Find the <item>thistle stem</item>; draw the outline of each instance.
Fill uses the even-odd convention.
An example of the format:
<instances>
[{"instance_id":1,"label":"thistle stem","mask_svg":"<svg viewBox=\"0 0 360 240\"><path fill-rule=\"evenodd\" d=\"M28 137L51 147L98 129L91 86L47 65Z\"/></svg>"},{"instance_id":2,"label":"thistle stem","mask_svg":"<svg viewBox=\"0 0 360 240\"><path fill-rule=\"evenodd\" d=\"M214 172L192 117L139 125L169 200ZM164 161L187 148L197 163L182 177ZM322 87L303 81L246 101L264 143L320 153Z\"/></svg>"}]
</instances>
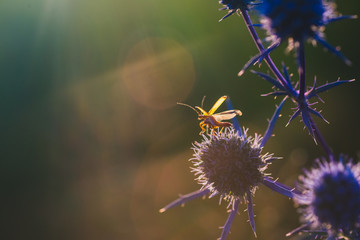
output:
<instances>
[{"instance_id":1,"label":"thistle stem","mask_svg":"<svg viewBox=\"0 0 360 240\"><path fill-rule=\"evenodd\" d=\"M304 42L302 41L298 41L299 45L297 49L298 51L298 64L299 82L300 82L299 87L299 97L298 95L299 102L305 102L305 96L306 78L305 73L306 69L305 62L305 55Z\"/></svg>"},{"instance_id":2,"label":"thistle stem","mask_svg":"<svg viewBox=\"0 0 360 240\"><path fill-rule=\"evenodd\" d=\"M297 100L300 107L303 108L308 108L308 106L307 101L305 97L306 79L306 71L305 54L304 41L300 41L298 42L299 44L297 49L298 51L298 62L299 84L299 95ZM315 138L320 144L326 153L330 160L334 159L334 155L331 149L325 140L317 126L309 113L308 116L310 122L310 126L312 129L314 133Z\"/></svg>"},{"instance_id":3,"label":"thistle stem","mask_svg":"<svg viewBox=\"0 0 360 240\"><path fill-rule=\"evenodd\" d=\"M304 46L302 41L299 47L299 70L300 88L299 97L297 92L288 86L287 82L269 55L264 56L264 60L279 82L291 93L294 98L298 99L299 104L305 102L305 61ZM247 10L240 10L249 32L253 39L256 46L260 52L264 52L265 49L254 27L250 18ZM334 155L332 151L319 130L310 115L309 119L314 132L315 137L322 147L330 159L334 159Z\"/></svg>"},{"instance_id":4,"label":"thistle stem","mask_svg":"<svg viewBox=\"0 0 360 240\"><path fill-rule=\"evenodd\" d=\"M247 10L244 10L240 9L241 13L242 16L250 34L252 37L254 41L256 46L260 52L264 52L265 50L264 46L262 44L261 40L258 35L254 27L250 18ZM265 55L264 60L279 82L296 98L297 94L293 89L289 88L289 87L286 80L276 66L272 59L269 55Z\"/></svg>"}]
</instances>

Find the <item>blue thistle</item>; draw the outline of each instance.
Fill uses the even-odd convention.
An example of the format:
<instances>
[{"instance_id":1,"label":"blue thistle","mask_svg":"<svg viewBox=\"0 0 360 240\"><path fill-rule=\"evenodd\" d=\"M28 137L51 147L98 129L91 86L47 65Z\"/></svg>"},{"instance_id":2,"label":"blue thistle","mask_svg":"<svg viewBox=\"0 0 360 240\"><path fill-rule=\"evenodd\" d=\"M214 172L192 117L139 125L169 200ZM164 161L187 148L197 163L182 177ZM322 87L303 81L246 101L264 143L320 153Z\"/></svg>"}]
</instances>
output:
<instances>
[{"instance_id":1,"label":"blue thistle","mask_svg":"<svg viewBox=\"0 0 360 240\"><path fill-rule=\"evenodd\" d=\"M242 11L249 10L249 6L257 4L252 0L221 0L218 2L226 7L219 9L222 10L228 10L228 14L227 14L222 18L218 21L221 21L235 13L236 11L240 10Z\"/></svg>"},{"instance_id":2,"label":"blue thistle","mask_svg":"<svg viewBox=\"0 0 360 240\"><path fill-rule=\"evenodd\" d=\"M314 168L309 171L305 171L305 175L300 177L300 187L303 191L302 194L294 194L294 199L295 203L301 206L301 210L306 227L308 226L314 231L322 230L326 231L329 237L333 239L341 239L344 237L354 237L358 236L358 230L360 226L360 164L354 164L350 161L344 164L342 156L340 156L339 162L332 161L328 162L324 160L317 160L318 167Z\"/></svg>"},{"instance_id":3,"label":"blue thistle","mask_svg":"<svg viewBox=\"0 0 360 240\"><path fill-rule=\"evenodd\" d=\"M228 208L230 208L230 213L228 219L225 224L220 239L222 240L226 239L235 216L243 199L247 206L250 224L255 235L255 222L254 218L252 198L261 183L275 191L291 198L293 194L291 189L274 181L264 172L269 164L276 158L271 154L266 153L262 155L262 139L259 134L254 137L247 136L247 129L241 135L235 129L231 127L222 132L218 131L214 131L204 136L202 142L195 142L192 148L194 152L193 157L189 160L193 163L192 171L195 174L197 182L202 185L201 189L192 193L183 196L161 209L161 213L172 207L183 204L188 201L209 194L209 198L219 194L221 200L228 201Z\"/></svg>"},{"instance_id":4,"label":"blue thistle","mask_svg":"<svg viewBox=\"0 0 360 240\"><path fill-rule=\"evenodd\" d=\"M348 64L352 63L342 55L340 51L328 44L323 37L323 32L324 28L328 23L342 19L355 18L355 16L337 16L335 12L335 4L322 0L264 0L262 4L259 7L259 11L261 15L261 22L264 29L267 30L269 37L273 42L278 43L288 39L290 44L289 48L297 47L299 42L303 42L308 39L312 39L314 40L339 57Z\"/></svg>"},{"instance_id":5,"label":"blue thistle","mask_svg":"<svg viewBox=\"0 0 360 240\"><path fill-rule=\"evenodd\" d=\"M337 16L335 9L335 4L322 0L263 0L263 2L259 5L258 10L261 16L260 21L263 28L267 31L268 35L267 39L273 43L265 50L261 50L260 53L249 60L239 73L239 77L244 73L246 69L257 62L260 62L269 55L269 53L278 47L280 43L288 39L289 41L289 49L297 48L305 42L305 40L311 39L320 44L328 50L343 60L347 65L351 65L351 61L346 58L337 48L332 46L324 40L324 34L323 32L327 24L332 22L344 19L353 19L358 17L356 15L350 16Z\"/></svg>"},{"instance_id":6,"label":"blue thistle","mask_svg":"<svg viewBox=\"0 0 360 240\"><path fill-rule=\"evenodd\" d=\"M208 188L213 195L219 194L221 199L228 200L231 204L237 199L244 197L249 190L253 195L258 185L264 178L264 171L267 167L267 162L273 158L269 154L261 155L260 138L257 134L254 139L245 135L239 136L234 129L227 129L224 134L211 134L210 138L206 138L201 142L196 142L193 146L194 156L191 160L194 166L193 171L197 177L198 183L202 185L202 188Z\"/></svg>"},{"instance_id":7,"label":"blue thistle","mask_svg":"<svg viewBox=\"0 0 360 240\"><path fill-rule=\"evenodd\" d=\"M263 27L267 30L270 36L278 38L282 40L289 38L292 38L296 41L302 41L319 33L319 28L325 25L326 19L324 19L325 12L330 10L325 7L322 0L264 0L262 4L260 5L259 10L262 16L261 22Z\"/></svg>"}]
</instances>

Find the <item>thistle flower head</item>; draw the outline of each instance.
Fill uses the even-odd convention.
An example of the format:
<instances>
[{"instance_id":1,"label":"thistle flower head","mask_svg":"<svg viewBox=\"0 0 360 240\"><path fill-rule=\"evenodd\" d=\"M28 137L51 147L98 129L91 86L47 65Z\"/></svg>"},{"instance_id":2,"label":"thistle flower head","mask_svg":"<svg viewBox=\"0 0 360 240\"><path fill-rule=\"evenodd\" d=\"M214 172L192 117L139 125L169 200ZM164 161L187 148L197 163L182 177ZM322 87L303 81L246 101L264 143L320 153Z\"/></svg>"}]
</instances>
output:
<instances>
[{"instance_id":1,"label":"thistle flower head","mask_svg":"<svg viewBox=\"0 0 360 240\"><path fill-rule=\"evenodd\" d=\"M245 196L248 191L254 194L258 185L263 181L265 175L264 171L267 167L267 163L273 156L269 154L261 154L262 149L261 145L261 137L256 134L254 138L250 136L246 136L246 130L241 136L232 128L227 128L224 132L214 131L207 136L203 135L203 142L194 142L193 147L194 153L191 162L194 164L192 170L197 177L197 181L205 189L209 189L212 195L220 194L221 198L230 201L230 205L236 200L240 199Z\"/></svg>"},{"instance_id":2,"label":"thistle flower head","mask_svg":"<svg viewBox=\"0 0 360 240\"><path fill-rule=\"evenodd\" d=\"M335 10L335 4L332 2L324 0L263 0L263 3L259 5L259 11L261 16L260 20L263 28L266 30L269 35L267 39L273 42L277 46L278 43L288 39L289 41L289 49L296 47L302 42L308 39L311 39L322 45L327 49L342 59L347 64L351 64L351 62L343 56L339 50L327 43L324 39L323 32L327 24L338 20L356 18L356 16L338 16Z\"/></svg>"},{"instance_id":3,"label":"thistle flower head","mask_svg":"<svg viewBox=\"0 0 360 240\"><path fill-rule=\"evenodd\" d=\"M203 186L200 190L184 195L162 208L159 212L164 212L169 209L176 206L182 205L186 202L210 194L210 197L220 194L220 201L223 199L229 201L228 207L231 207L228 218L223 228L220 240L225 240L230 230L234 218L243 199L247 205L247 209L250 225L256 237L252 197L260 183L281 194L291 198L293 195L292 189L272 179L264 172L272 160L277 159L271 154L262 154L263 144L262 139L259 134L254 137L247 136L247 130L243 129L242 135L232 127L228 127L223 132L214 130L210 133L203 136L202 142L195 142L193 145L194 155L190 160L193 164L192 170L197 177L196 180Z\"/></svg>"},{"instance_id":4,"label":"thistle flower head","mask_svg":"<svg viewBox=\"0 0 360 240\"><path fill-rule=\"evenodd\" d=\"M264 27L272 37L278 38L282 40L289 38L292 38L296 41L300 41L319 33L321 27L325 25L326 21L325 17L331 15L327 12L332 10L324 4L322 0L264 0L259 9L262 15L261 21Z\"/></svg>"},{"instance_id":5,"label":"thistle flower head","mask_svg":"<svg viewBox=\"0 0 360 240\"><path fill-rule=\"evenodd\" d=\"M303 189L303 194L299 195L294 194L294 202L302 206L301 211L303 215L303 219L306 223L310 224L312 229L326 229L329 236L336 238L339 236L351 237L357 235L360 224L360 164L353 164L350 160L346 165L342 160L341 156L339 162L332 161L328 162L324 160L317 160L318 167L304 173L306 174L300 177L300 185Z\"/></svg>"}]
</instances>

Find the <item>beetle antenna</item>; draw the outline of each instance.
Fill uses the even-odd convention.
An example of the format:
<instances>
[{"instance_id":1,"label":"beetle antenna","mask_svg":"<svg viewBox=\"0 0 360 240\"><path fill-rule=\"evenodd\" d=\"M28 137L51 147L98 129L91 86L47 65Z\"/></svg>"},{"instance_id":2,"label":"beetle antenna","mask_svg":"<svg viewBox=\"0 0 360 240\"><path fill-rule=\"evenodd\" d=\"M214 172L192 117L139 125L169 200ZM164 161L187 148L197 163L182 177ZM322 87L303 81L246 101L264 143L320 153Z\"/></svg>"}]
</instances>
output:
<instances>
[{"instance_id":1,"label":"beetle antenna","mask_svg":"<svg viewBox=\"0 0 360 240\"><path fill-rule=\"evenodd\" d=\"M202 109L203 107L204 101L206 97L205 94L202 99L201 106Z\"/></svg>"},{"instance_id":2,"label":"beetle antenna","mask_svg":"<svg viewBox=\"0 0 360 240\"><path fill-rule=\"evenodd\" d=\"M178 102L177 103L178 105L182 105L188 107L192 109L199 115L201 115L195 108L187 104L182 103Z\"/></svg>"}]
</instances>

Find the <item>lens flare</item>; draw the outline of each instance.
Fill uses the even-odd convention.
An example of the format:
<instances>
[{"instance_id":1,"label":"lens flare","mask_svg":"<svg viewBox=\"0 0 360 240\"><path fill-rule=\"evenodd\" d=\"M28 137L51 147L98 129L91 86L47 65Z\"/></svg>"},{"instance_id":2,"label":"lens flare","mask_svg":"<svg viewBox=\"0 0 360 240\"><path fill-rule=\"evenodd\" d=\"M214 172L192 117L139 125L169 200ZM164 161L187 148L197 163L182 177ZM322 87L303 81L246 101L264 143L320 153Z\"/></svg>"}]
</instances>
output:
<instances>
[{"instance_id":1,"label":"lens flare","mask_svg":"<svg viewBox=\"0 0 360 240\"><path fill-rule=\"evenodd\" d=\"M176 104L179 99L184 99L189 93L193 86L195 78L195 73L193 60L191 54L180 44L174 40L163 38L146 38L133 46L129 51L121 72L121 76L128 91L132 98L139 103L153 109L166 109Z\"/></svg>"}]
</instances>

